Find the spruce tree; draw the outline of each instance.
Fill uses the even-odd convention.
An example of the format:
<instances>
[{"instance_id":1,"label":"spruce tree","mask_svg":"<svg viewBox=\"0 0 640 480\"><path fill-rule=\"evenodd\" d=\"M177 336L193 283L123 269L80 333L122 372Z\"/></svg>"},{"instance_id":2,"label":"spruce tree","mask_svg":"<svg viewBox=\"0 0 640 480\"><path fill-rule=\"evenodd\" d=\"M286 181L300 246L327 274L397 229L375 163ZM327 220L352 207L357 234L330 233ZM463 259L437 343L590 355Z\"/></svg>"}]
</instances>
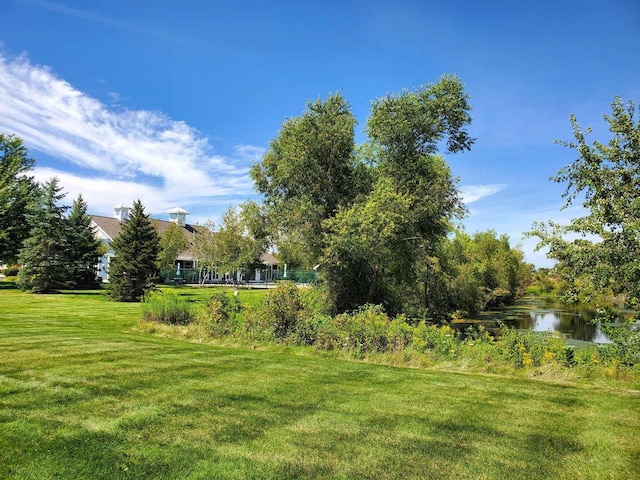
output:
<instances>
[{"instance_id":1,"label":"spruce tree","mask_svg":"<svg viewBox=\"0 0 640 480\"><path fill-rule=\"evenodd\" d=\"M54 177L43 186L42 192L39 200L27 217L28 221L31 226L30 235L25 241L19 255L19 260L22 266L19 274L19 286L24 290L29 290L35 293L43 293L54 292L61 288L68 288L68 237L69 225L65 215L68 206L58 206L59 202L65 197L58 179Z\"/></svg>"},{"instance_id":2,"label":"spruce tree","mask_svg":"<svg viewBox=\"0 0 640 480\"><path fill-rule=\"evenodd\" d=\"M139 199L134 204L129 217L125 222L119 236L111 243L116 256L111 260L109 270L109 291L111 298L117 301L130 302L139 301L146 291L157 272L157 260L160 249L159 236L156 229L152 223L149 216L144 213L144 207Z\"/></svg>"},{"instance_id":3,"label":"spruce tree","mask_svg":"<svg viewBox=\"0 0 640 480\"><path fill-rule=\"evenodd\" d=\"M27 220L28 210L33 207L39 196L39 186L32 177L27 175L33 168L35 160L29 158L29 154L21 139L13 135L5 135L0 132L0 263L12 264L16 262L19 253L25 239L29 237L30 226Z\"/></svg>"},{"instance_id":4,"label":"spruce tree","mask_svg":"<svg viewBox=\"0 0 640 480\"><path fill-rule=\"evenodd\" d=\"M96 267L101 249L101 241L96 237L94 229L91 226L91 219L87 212L88 206L80 194L74 202L68 218L69 228L69 247L68 251L69 261L68 265L70 282L71 288L84 289L98 288L100 284L96 271Z\"/></svg>"}]
</instances>

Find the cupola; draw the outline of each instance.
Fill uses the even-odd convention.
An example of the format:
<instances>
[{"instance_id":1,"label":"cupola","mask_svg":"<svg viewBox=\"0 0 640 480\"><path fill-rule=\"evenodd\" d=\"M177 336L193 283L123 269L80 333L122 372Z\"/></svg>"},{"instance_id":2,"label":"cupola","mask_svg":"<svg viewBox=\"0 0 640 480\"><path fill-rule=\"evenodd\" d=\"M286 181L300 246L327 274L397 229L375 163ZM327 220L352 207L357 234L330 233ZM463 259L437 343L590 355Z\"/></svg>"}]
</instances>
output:
<instances>
[{"instance_id":1,"label":"cupola","mask_svg":"<svg viewBox=\"0 0 640 480\"><path fill-rule=\"evenodd\" d=\"M167 211L166 213L169 214L169 221L170 221L178 225L183 226L186 224L186 216L189 212L179 207L175 207Z\"/></svg>"}]
</instances>

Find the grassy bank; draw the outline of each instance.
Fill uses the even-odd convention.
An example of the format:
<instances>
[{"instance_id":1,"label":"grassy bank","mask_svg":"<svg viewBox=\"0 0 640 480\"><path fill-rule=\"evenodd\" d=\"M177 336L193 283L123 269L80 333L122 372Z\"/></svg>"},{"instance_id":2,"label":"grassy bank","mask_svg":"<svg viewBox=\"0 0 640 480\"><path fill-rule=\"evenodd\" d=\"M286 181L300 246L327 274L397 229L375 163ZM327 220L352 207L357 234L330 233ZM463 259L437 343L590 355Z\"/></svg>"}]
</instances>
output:
<instances>
[{"instance_id":1,"label":"grassy bank","mask_svg":"<svg viewBox=\"0 0 640 480\"><path fill-rule=\"evenodd\" d=\"M8 478L472 478L631 478L640 476L640 396L632 391L557 385L520 379L390 367L295 355L285 352L216 347L145 335L133 329L140 317L140 305L112 303L98 293L30 296L11 289L0 289L0 478Z\"/></svg>"}]
</instances>

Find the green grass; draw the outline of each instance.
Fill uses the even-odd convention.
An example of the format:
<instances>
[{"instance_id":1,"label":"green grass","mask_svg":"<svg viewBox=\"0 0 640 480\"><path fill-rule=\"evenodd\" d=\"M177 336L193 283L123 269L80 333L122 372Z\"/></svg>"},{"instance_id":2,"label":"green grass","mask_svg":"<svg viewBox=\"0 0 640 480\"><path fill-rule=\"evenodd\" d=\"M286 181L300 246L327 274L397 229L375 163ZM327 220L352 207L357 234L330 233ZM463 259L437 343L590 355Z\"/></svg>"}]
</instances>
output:
<instances>
[{"instance_id":1,"label":"green grass","mask_svg":"<svg viewBox=\"0 0 640 480\"><path fill-rule=\"evenodd\" d=\"M258 351L190 343L146 335L134 329L140 317L140 304L113 303L97 292L35 296L4 288L0 289L0 478L32 479L321 478L513 478L640 478L640 395L635 391L552 384L529 380L392 367L301 356L285 351ZM176 290L194 297L207 296L204 289Z\"/></svg>"}]
</instances>

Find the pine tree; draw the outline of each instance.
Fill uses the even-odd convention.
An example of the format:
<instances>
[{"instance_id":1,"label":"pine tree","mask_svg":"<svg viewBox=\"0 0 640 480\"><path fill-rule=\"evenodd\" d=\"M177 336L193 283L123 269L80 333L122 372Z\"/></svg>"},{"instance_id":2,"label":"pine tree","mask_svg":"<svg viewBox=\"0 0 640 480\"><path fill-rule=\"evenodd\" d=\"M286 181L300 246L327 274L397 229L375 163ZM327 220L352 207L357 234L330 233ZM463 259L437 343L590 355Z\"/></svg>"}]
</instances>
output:
<instances>
[{"instance_id":1,"label":"pine tree","mask_svg":"<svg viewBox=\"0 0 640 480\"><path fill-rule=\"evenodd\" d=\"M101 245L100 241L96 236L94 230L91 226L91 219L87 212L88 206L80 194L74 202L68 218L69 228L69 250L68 248L69 262L68 266L69 272L70 284L71 288L84 289L98 288L99 282L96 272L96 266L100 255Z\"/></svg>"},{"instance_id":2,"label":"pine tree","mask_svg":"<svg viewBox=\"0 0 640 480\"><path fill-rule=\"evenodd\" d=\"M143 204L139 200L134 203L129 219L124 223L120 235L111 243L116 256L111 260L109 271L109 288L111 298L117 301L131 302L139 301L147 289L149 284L157 273L157 259L160 249L159 236L148 215L145 214Z\"/></svg>"},{"instance_id":3,"label":"pine tree","mask_svg":"<svg viewBox=\"0 0 640 480\"><path fill-rule=\"evenodd\" d=\"M39 202L27 216L31 228L30 235L25 241L19 256L19 260L22 266L19 275L19 286L24 290L29 290L35 293L41 293L54 292L61 288L68 288L68 235L69 225L64 213L69 207L57 205L65 196L61 191L58 178L54 178L44 184Z\"/></svg>"},{"instance_id":4,"label":"pine tree","mask_svg":"<svg viewBox=\"0 0 640 480\"><path fill-rule=\"evenodd\" d=\"M26 217L29 209L34 207L39 195L39 185L27 173L32 170L36 160L29 158L29 154L21 139L13 135L5 135L0 132L0 263L12 264L16 262L20 250L24 241L29 235L30 226Z\"/></svg>"}]
</instances>

